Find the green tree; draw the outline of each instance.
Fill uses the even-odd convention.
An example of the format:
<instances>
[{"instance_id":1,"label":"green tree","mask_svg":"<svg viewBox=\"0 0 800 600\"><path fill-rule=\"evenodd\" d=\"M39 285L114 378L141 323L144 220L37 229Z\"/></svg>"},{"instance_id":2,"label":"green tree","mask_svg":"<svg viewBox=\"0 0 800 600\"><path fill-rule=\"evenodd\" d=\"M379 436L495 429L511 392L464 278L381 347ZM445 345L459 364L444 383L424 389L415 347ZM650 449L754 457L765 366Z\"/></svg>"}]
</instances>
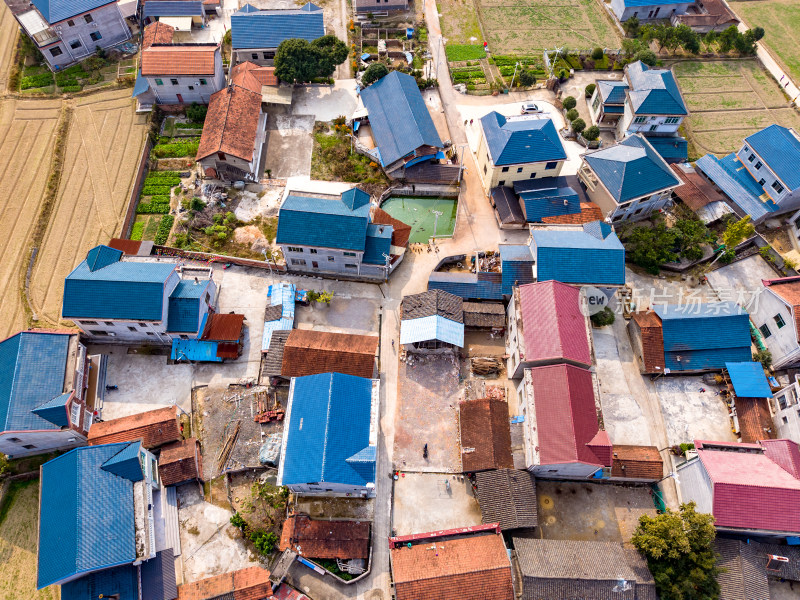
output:
<instances>
[{"instance_id":1,"label":"green tree","mask_svg":"<svg viewBox=\"0 0 800 600\"><path fill-rule=\"evenodd\" d=\"M317 77L320 59L320 51L305 39L287 39L279 44L274 59L275 75L279 80L289 83L301 83L308 82Z\"/></svg>"},{"instance_id":2,"label":"green tree","mask_svg":"<svg viewBox=\"0 0 800 600\"><path fill-rule=\"evenodd\" d=\"M727 248L732 249L739 245L740 243L749 238L754 234L755 228L750 221L751 219L750 215L746 215L745 217L739 220L729 220L725 230L722 235L722 242Z\"/></svg>"},{"instance_id":3,"label":"green tree","mask_svg":"<svg viewBox=\"0 0 800 600\"><path fill-rule=\"evenodd\" d=\"M521 70L518 77L518 82L520 86L525 87L533 86L536 82L536 77L529 71L525 70Z\"/></svg>"},{"instance_id":4,"label":"green tree","mask_svg":"<svg viewBox=\"0 0 800 600\"><path fill-rule=\"evenodd\" d=\"M674 28L676 37L682 47L688 52L696 55L700 49L700 40L699 35L688 26L684 24L681 24Z\"/></svg>"},{"instance_id":5,"label":"green tree","mask_svg":"<svg viewBox=\"0 0 800 600\"><path fill-rule=\"evenodd\" d=\"M626 252L633 262L655 276L659 273L661 264L676 261L679 256L674 252L676 231L667 228L663 222L659 222L652 226L640 225L630 226L622 231L622 241L625 246Z\"/></svg>"},{"instance_id":6,"label":"green tree","mask_svg":"<svg viewBox=\"0 0 800 600\"><path fill-rule=\"evenodd\" d=\"M692 261L702 259L703 252L701 246L709 237L709 233L706 227L700 220L694 219L681 219L675 223L674 228L677 232L676 239L676 243L678 251L682 257Z\"/></svg>"},{"instance_id":7,"label":"green tree","mask_svg":"<svg viewBox=\"0 0 800 600\"><path fill-rule=\"evenodd\" d=\"M652 50L648 49L644 49L639 51L634 54L633 59L635 61L640 61L645 64L649 66L655 66L657 62L657 56Z\"/></svg>"},{"instance_id":8,"label":"green tree","mask_svg":"<svg viewBox=\"0 0 800 600\"><path fill-rule=\"evenodd\" d=\"M735 25L732 25L721 32L718 37L719 49L721 53L726 53L733 49L736 41L741 35L738 29Z\"/></svg>"},{"instance_id":9,"label":"green tree","mask_svg":"<svg viewBox=\"0 0 800 600\"><path fill-rule=\"evenodd\" d=\"M575 108L577 104L577 102L575 98L571 96L568 96L562 100L562 105L565 110L569 110Z\"/></svg>"},{"instance_id":10,"label":"green tree","mask_svg":"<svg viewBox=\"0 0 800 600\"><path fill-rule=\"evenodd\" d=\"M596 88L596 84L592 83L585 87L585 97L587 98L591 98L594 93Z\"/></svg>"},{"instance_id":11,"label":"green tree","mask_svg":"<svg viewBox=\"0 0 800 600\"><path fill-rule=\"evenodd\" d=\"M600 134L600 130L598 126L592 125L583 131L582 136L588 141L594 141L598 139Z\"/></svg>"},{"instance_id":12,"label":"green tree","mask_svg":"<svg viewBox=\"0 0 800 600\"><path fill-rule=\"evenodd\" d=\"M743 56L748 56L756 54L756 41L755 36L752 30L748 30L743 34L740 33L734 40L734 47L739 54Z\"/></svg>"},{"instance_id":13,"label":"green tree","mask_svg":"<svg viewBox=\"0 0 800 600\"><path fill-rule=\"evenodd\" d=\"M630 18L622 24L624 30L626 35L631 38L635 38L638 37L640 28L640 22L638 18L634 16Z\"/></svg>"},{"instance_id":14,"label":"green tree","mask_svg":"<svg viewBox=\"0 0 800 600\"><path fill-rule=\"evenodd\" d=\"M579 112L574 108L571 109L566 112L566 117L567 121L571 122L578 118L579 116Z\"/></svg>"},{"instance_id":15,"label":"green tree","mask_svg":"<svg viewBox=\"0 0 800 600\"><path fill-rule=\"evenodd\" d=\"M707 52L710 52L712 47L717 41L719 37L719 32L715 31L716 30L712 30L703 36L702 40L706 47Z\"/></svg>"},{"instance_id":16,"label":"green tree","mask_svg":"<svg viewBox=\"0 0 800 600\"><path fill-rule=\"evenodd\" d=\"M763 369L770 369L772 362L772 357L771 352L767 349L759 350L755 353L753 353L752 357L755 362L761 362Z\"/></svg>"},{"instance_id":17,"label":"green tree","mask_svg":"<svg viewBox=\"0 0 800 600\"><path fill-rule=\"evenodd\" d=\"M372 64L367 68L362 76L362 85L367 86L377 81L389 73L388 67L382 63L378 62Z\"/></svg>"},{"instance_id":18,"label":"green tree","mask_svg":"<svg viewBox=\"0 0 800 600\"><path fill-rule=\"evenodd\" d=\"M597 48L594 48L591 54L591 58L596 61L601 60L603 59L604 53L603 49L599 47L595 47Z\"/></svg>"},{"instance_id":19,"label":"green tree","mask_svg":"<svg viewBox=\"0 0 800 600\"><path fill-rule=\"evenodd\" d=\"M751 30L753 33L754 38L757 42L763 38L765 34L765 30L761 27L756 27Z\"/></svg>"},{"instance_id":20,"label":"green tree","mask_svg":"<svg viewBox=\"0 0 800 600\"><path fill-rule=\"evenodd\" d=\"M615 320L615 315L613 311L606 305L603 310L590 316L590 320L595 327L601 327L613 324Z\"/></svg>"},{"instance_id":21,"label":"green tree","mask_svg":"<svg viewBox=\"0 0 800 600\"><path fill-rule=\"evenodd\" d=\"M694 502L681 505L678 512L668 509L662 514L652 517L644 515L639 518L639 525L630 542L645 556L654 579L658 596L663 600L715 600L719 598L720 588L716 578L719 572L713 544L715 537L714 519L712 515L696 512Z\"/></svg>"},{"instance_id":22,"label":"green tree","mask_svg":"<svg viewBox=\"0 0 800 600\"><path fill-rule=\"evenodd\" d=\"M312 41L310 45L318 51L318 64L317 77L331 77L335 71L335 68L347 60L349 52L345 43L333 35L326 35Z\"/></svg>"},{"instance_id":23,"label":"green tree","mask_svg":"<svg viewBox=\"0 0 800 600\"><path fill-rule=\"evenodd\" d=\"M573 131L577 134L579 134L586 128L586 124L584 120L580 118L577 118L571 121L571 127Z\"/></svg>"}]
</instances>

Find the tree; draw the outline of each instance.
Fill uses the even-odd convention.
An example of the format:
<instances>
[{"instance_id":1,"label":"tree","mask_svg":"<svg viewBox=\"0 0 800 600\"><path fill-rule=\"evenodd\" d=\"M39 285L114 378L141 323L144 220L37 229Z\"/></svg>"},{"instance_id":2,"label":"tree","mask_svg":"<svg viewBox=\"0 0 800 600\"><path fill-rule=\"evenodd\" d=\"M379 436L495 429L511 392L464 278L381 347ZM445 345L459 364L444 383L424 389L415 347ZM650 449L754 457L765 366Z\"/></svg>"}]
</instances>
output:
<instances>
[{"instance_id":1,"label":"tree","mask_svg":"<svg viewBox=\"0 0 800 600\"><path fill-rule=\"evenodd\" d=\"M377 62L372 64L367 68L362 76L362 85L367 86L377 81L389 73L388 67L385 64Z\"/></svg>"},{"instance_id":2,"label":"tree","mask_svg":"<svg viewBox=\"0 0 800 600\"><path fill-rule=\"evenodd\" d=\"M768 349L760 350L760 348L757 352L752 354L753 361L761 363L764 369L770 369L772 362L772 357L771 353Z\"/></svg>"},{"instance_id":3,"label":"tree","mask_svg":"<svg viewBox=\"0 0 800 600\"><path fill-rule=\"evenodd\" d=\"M721 32L718 37L719 49L721 53L726 53L733 49L736 39L741 35L736 26L732 25Z\"/></svg>"},{"instance_id":4,"label":"tree","mask_svg":"<svg viewBox=\"0 0 800 600\"><path fill-rule=\"evenodd\" d=\"M592 83L585 87L585 97L587 98L591 98L594 93L596 88L596 84Z\"/></svg>"},{"instance_id":5,"label":"tree","mask_svg":"<svg viewBox=\"0 0 800 600\"><path fill-rule=\"evenodd\" d=\"M607 306L603 308L603 310L590 316L590 320L595 327L601 327L613 324L615 320L615 315L613 311Z\"/></svg>"},{"instance_id":6,"label":"tree","mask_svg":"<svg viewBox=\"0 0 800 600\"><path fill-rule=\"evenodd\" d=\"M688 26L684 24L679 24L675 29L675 35L682 47L688 52L692 54L697 54L700 49L700 40L699 35Z\"/></svg>"},{"instance_id":7,"label":"tree","mask_svg":"<svg viewBox=\"0 0 800 600\"><path fill-rule=\"evenodd\" d=\"M319 63L317 77L331 77L335 71L336 66L346 61L349 54L346 44L333 35L326 35L311 41L311 46L319 51L318 59Z\"/></svg>"},{"instance_id":8,"label":"tree","mask_svg":"<svg viewBox=\"0 0 800 600\"><path fill-rule=\"evenodd\" d=\"M752 30L748 30L743 34L740 33L734 40L734 47L739 54L743 56L748 56L756 53L756 41L755 36Z\"/></svg>"},{"instance_id":9,"label":"tree","mask_svg":"<svg viewBox=\"0 0 800 600\"><path fill-rule=\"evenodd\" d=\"M518 77L518 81L520 86L525 87L533 86L536 82L536 77L529 71L525 70L521 70Z\"/></svg>"},{"instance_id":10,"label":"tree","mask_svg":"<svg viewBox=\"0 0 800 600\"><path fill-rule=\"evenodd\" d=\"M622 24L624 30L626 35L631 38L635 38L639 35L640 23L638 18L634 16L630 18Z\"/></svg>"},{"instance_id":11,"label":"tree","mask_svg":"<svg viewBox=\"0 0 800 600\"><path fill-rule=\"evenodd\" d=\"M753 33L754 38L757 42L763 38L765 34L765 30L761 27L756 27L751 30Z\"/></svg>"},{"instance_id":12,"label":"tree","mask_svg":"<svg viewBox=\"0 0 800 600\"><path fill-rule=\"evenodd\" d=\"M289 83L301 83L308 82L317 77L320 55L319 50L313 47L306 39L286 39L278 46L274 59L275 75L279 80Z\"/></svg>"},{"instance_id":13,"label":"tree","mask_svg":"<svg viewBox=\"0 0 800 600\"><path fill-rule=\"evenodd\" d=\"M624 229L622 233L622 240L627 254L635 264L647 270L649 274L657 275L660 270L660 265L667 262L672 262L678 259L678 255L674 252L676 231L667 228L662 221L652 226L639 225Z\"/></svg>"},{"instance_id":14,"label":"tree","mask_svg":"<svg viewBox=\"0 0 800 600\"><path fill-rule=\"evenodd\" d=\"M719 33L714 30L710 30L703 38L703 43L705 44L707 52L711 52L711 47L716 43L719 37Z\"/></svg>"},{"instance_id":15,"label":"tree","mask_svg":"<svg viewBox=\"0 0 800 600\"><path fill-rule=\"evenodd\" d=\"M675 223L674 228L677 232L676 239L677 249L681 256L693 261L702 258L703 252L701 246L703 242L707 240L709 233L705 225L700 221L696 219L681 219Z\"/></svg>"},{"instance_id":16,"label":"tree","mask_svg":"<svg viewBox=\"0 0 800 600\"><path fill-rule=\"evenodd\" d=\"M657 56L652 50L648 49L644 49L637 52L633 57L634 61L640 61L645 64L649 66L655 66L657 62Z\"/></svg>"},{"instance_id":17,"label":"tree","mask_svg":"<svg viewBox=\"0 0 800 600\"><path fill-rule=\"evenodd\" d=\"M733 249L745 240L751 237L755 233L755 228L750 221L750 215L746 215L745 217L737 221L732 219L728 221L726 228L722 235L722 243L729 249Z\"/></svg>"},{"instance_id":18,"label":"tree","mask_svg":"<svg viewBox=\"0 0 800 600\"><path fill-rule=\"evenodd\" d=\"M577 104L577 102L575 98L571 96L568 96L562 100L562 105L565 110L569 110L574 108Z\"/></svg>"},{"instance_id":19,"label":"tree","mask_svg":"<svg viewBox=\"0 0 800 600\"><path fill-rule=\"evenodd\" d=\"M571 123L571 127L573 131L577 134L579 134L586 128L586 124L584 120L580 118L575 118Z\"/></svg>"},{"instance_id":20,"label":"tree","mask_svg":"<svg viewBox=\"0 0 800 600\"><path fill-rule=\"evenodd\" d=\"M591 58L596 61L598 60L602 60L604 56L604 52L602 48L598 47L597 47L595 48L594 48L591 54Z\"/></svg>"},{"instance_id":21,"label":"tree","mask_svg":"<svg viewBox=\"0 0 800 600\"><path fill-rule=\"evenodd\" d=\"M583 131L582 135L585 140L590 141L594 141L598 139L600 134L600 130L598 126L592 125Z\"/></svg>"},{"instance_id":22,"label":"tree","mask_svg":"<svg viewBox=\"0 0 800 600\"><path fill-rule=\"evenodd\" d=\"M578 118L579 114L577 110L573 108L569 110L568 110L566 114L566 117L567 121L571 122Z\"/></svg>"}]
</instances>

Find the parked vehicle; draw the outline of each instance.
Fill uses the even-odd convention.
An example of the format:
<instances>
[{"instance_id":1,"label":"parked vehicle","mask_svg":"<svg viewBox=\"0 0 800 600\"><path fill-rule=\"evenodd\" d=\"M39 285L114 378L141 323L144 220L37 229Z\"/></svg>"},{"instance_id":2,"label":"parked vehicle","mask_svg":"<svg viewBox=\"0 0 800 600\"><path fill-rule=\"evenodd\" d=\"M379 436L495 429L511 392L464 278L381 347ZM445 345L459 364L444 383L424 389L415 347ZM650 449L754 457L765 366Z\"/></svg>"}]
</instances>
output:
<instances>
[{"instance_id":1,"label":"parked vehicle","mask_svg":"<svg viewBox=\"0 0 800 600\"><path fill-rule=\"evenodd\" d=\"M541 113L542 111L536 104L532 103L524 103L521 108L521 114L526 114Z\"/></svg>"}]
</instances>

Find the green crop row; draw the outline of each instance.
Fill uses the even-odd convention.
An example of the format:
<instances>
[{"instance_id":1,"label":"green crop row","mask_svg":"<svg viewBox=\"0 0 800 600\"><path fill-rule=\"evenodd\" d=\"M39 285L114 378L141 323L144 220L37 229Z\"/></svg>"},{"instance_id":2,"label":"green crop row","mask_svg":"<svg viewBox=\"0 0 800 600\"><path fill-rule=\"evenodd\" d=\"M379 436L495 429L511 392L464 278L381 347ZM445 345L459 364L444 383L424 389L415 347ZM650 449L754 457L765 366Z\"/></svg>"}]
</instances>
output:
<instances>
[{"instance_id":1,"label":"green crop row","mask_svg":"<svg viewBox=\"0 0 800 600\"><path fill-rule=\"evenodd\" d=\"M148 175L144 182L145 187L152 185L161 186L166 186L173 187L179 185L181 181L179 177L152 177Z\"/></svg>"},{"instance_id":2,"label":"green crop row","mask_svg":"<svg viewBox=\"0 0 800 600\"><path fill-rule=\"evenodd\" d=\"M174 220L174 216L170 215L166 215L161 219L154 241L155 245L163 245L167 242Z\"/></svg>"},{"instance_id":3,"label":"green crop row","mask_svg":"<svg viewBox=\"0 0 800 600\"><path fill-rule=\"evenodd\" d=\"M141 196L145 196L164 195L169 196L172 188L170 185L150 184L145 183L143 187L141 192Z\"/></svg>"},{"instance_id":4,"label":"green crop row","mask_svg":"<svg viewBox=\"0 0 800 600\"><path fill-rule=\"evenodd\" d=\"M138 241L142 240L143 235L144 231L144 227L145 223L143 221L139 221L134 223L132 229L130 239L134 241Z\"/></svg>"},{"instance_id":5,"label":"green crop row","mask_svg":"<svg viewBox=\"0 0 800 600\"><path fill-rule=\"evenodd\" d=\"M26 76L21 79L20 88L21 90L44 87L53 84L53 75L49 72Z\"/></svg>"},{"instance_id":6,"label":"green crop row","mask_svg":"<svg viewBox=\"0 0 800 600\"><path fill-rule=\"evenodd\" d=\"M194 142L183 142L164 144L158 144L154 147L152 152L155 157L160 158L176 158L196 155L199 145L199 141Z\"/></svg>"},{"instance_id":7,"label":"green crop row","mask_svg":"<svg viewBox=\"0 0 800 600\"><path fill-rule=\"evenodd\" d=\"M179 173L175 171L152 171L147 174L147 179L151 179L167 178L165 179L180 178Z\"/></svg>"},{"instance_id":8,"label":"green crop row","mask_svg":"<svg viewBox=\"0 0 800 600\"><path fill-rule=\"evenodd\" d=\"M462 61L486 58L486 54L482 45L466 45L446 44L446 53L448 61Z\"/></svg>"}]
</instances>

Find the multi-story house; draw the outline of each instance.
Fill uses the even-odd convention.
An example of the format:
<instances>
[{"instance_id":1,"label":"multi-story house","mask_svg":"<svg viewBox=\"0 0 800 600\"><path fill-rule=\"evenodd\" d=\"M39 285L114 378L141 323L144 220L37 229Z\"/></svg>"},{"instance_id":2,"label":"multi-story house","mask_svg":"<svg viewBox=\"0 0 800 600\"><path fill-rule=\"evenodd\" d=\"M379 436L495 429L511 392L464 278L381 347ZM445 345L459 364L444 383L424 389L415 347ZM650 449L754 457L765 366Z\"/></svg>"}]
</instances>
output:
<instances>
[{"instance_id":1,"label":"multi-story house","mask_svg":"<svg viewBox=\"0 0 800 600\"><path fill-rule=\"evenodd\" d=\"M208 104L212 95L225 87L225 75L219 45L214 43L206 44L191 44L153 43L142 50L140 74L133 94L141 104ZM157 23L147 26L152 29L158 27L162 29L167 26Z\"/></svg>"},{"instance_id":2,"label":"multi-story house","mask_svg":"<svg viewBox=\"0 0 800 600\"><path fill-rule=\"evenodd\" d=\"M396 241L394 225L374 222L378 215L371 215L370 198L367 193L357 188L353 188L337 196L289 191L280 208L276 242L282 249L289 271L385 280L401 261L405 249L395 245Z\"/></svg>"},{"instance_id":3,"label":"multi-story house","mask_svg":"<svg viewBox=\"0 0 800 600\"><path fill-rule=\"evenodd\" d=\"M0 393L0 453L15 458L71 448L84 444L96 410L100 411L105 384L106 357L100 355L88 355L86 347L80 343L76 333L37 331L24 331L0 342L0 370L6 383Z\"/></svg>"},{"instance_id":4,"label":"multi-story house","mask_svg":"<svg viewBox=\"0 0 800 600\"><path fill-rule=\"evenodd\" d=\"M96 52L98 48L105 48L113 46L130 38L131 32L120 10L117 0L83 0L79 2L72 0L4 0L25 33L29 36L52 69L56 70L66 67L87 57Z\"/></svg>"},{"instance_id":5,"label":"multi-story house","mask_svg":"<svg viewBox=\"0 0 800 600\"><path fill-rule=\"evenodd\" d=\"M670 19L675 15L680 15L686 13L688 8L695 4L694 0L686 0L682 1L670 0L612 0L611 5L611 9L621 23L635 16L641 22L658 19L665 20Z\"/></svg>"},{"instance_id":6,"label":"multi-story house","mask_svg":"<svg viewBox=\"0 0 800 600\"><path fill-rule=\"evenodd\" d=\"M523 115L515 117L506 117L493 111L480 119L481 135L476 156L478 172L483 184L484 191L488 196L492 188L505 186L513 187L514 182L545 177L558 177L567 157L559 136L550 118L537 115Z\"/></svg>"},{"instance_id":7,"label":"multi-story house","mask_svg":"<svg viewBox=\"0 0 800 600\"><path fill-rule=\"evenodd\" d=\"M778 438L782 438L789 439L800 444L800 380L796 374L794 382L775 393L772 398L770 404L770 411Z\"/></svg>"},{"instance_id":8,"label":"multi-story house","mask_svg":"<svg viewBox=\"0 0 800 600\"><path fill-rule=\"evenodd\" d=\"M592 123L603 129L616 129L617 124L625 112L626 91L628 90L628 85L625 81L615 80L596 80L595 90L588 103L589 111Z\"/></svg>"},{"instance_id":9,"label":"multi-story house","mask_svg":"<svg viewBox=\"0 0 800 600\"><path fill-rule=\"evenodd\" d=\"M605 220L615 224L621 222L647 218L651 213L662 208L670 201L673 189L680 185L680 181L663 158L653 147L650 142L652 138L646 138L640 134L633 134L613 146L584 154L578 176L586 187L586 194L600 209Z\"/></svg>"},{"instance_id":10,"label":"multi-story house","mask_svg":"<svg viewBox=\"0 0 800 600\"><path fill-rule=\"evenodd\" d=\"M202 332L204 322L215 305L217 288L209 268L184 268L174 262L125 255L120 251L101 245L89 251L86 258L65 279L62 318L73 321L90 341L103 343L130 342L153 344L171 344L173 339L192 339Z\"/></svg>"},{"instance_id":11,"label":"multi-story house","mask_svg":"<svg viewBox=\"0 0 800 600\"><path fill-rule=\"evenodd\" d=\"M695 165L740 209L740 214L749 214L756 223L770 217L800 208L800 171L797 167L800 162L800 140L795 130L774 124L747 137L739 151L728 155L721 159L709 154L700 158ZM796 218L794 226L796 232Z\"/></svg>"},{"instance_id":12,"label":"multi-story house","mask_svg":"<svg viewBox=\"0 0 800 600\"><path fill-rule=\"evenodd\" d=\"M772 355L772 364L775 369L783 369L800 365L800 330L797 319L800 318L800 276L762 280L763 287L756 302L751 303L750 319L758 330L762 341Z\"/></svg>"}]
</instances>

